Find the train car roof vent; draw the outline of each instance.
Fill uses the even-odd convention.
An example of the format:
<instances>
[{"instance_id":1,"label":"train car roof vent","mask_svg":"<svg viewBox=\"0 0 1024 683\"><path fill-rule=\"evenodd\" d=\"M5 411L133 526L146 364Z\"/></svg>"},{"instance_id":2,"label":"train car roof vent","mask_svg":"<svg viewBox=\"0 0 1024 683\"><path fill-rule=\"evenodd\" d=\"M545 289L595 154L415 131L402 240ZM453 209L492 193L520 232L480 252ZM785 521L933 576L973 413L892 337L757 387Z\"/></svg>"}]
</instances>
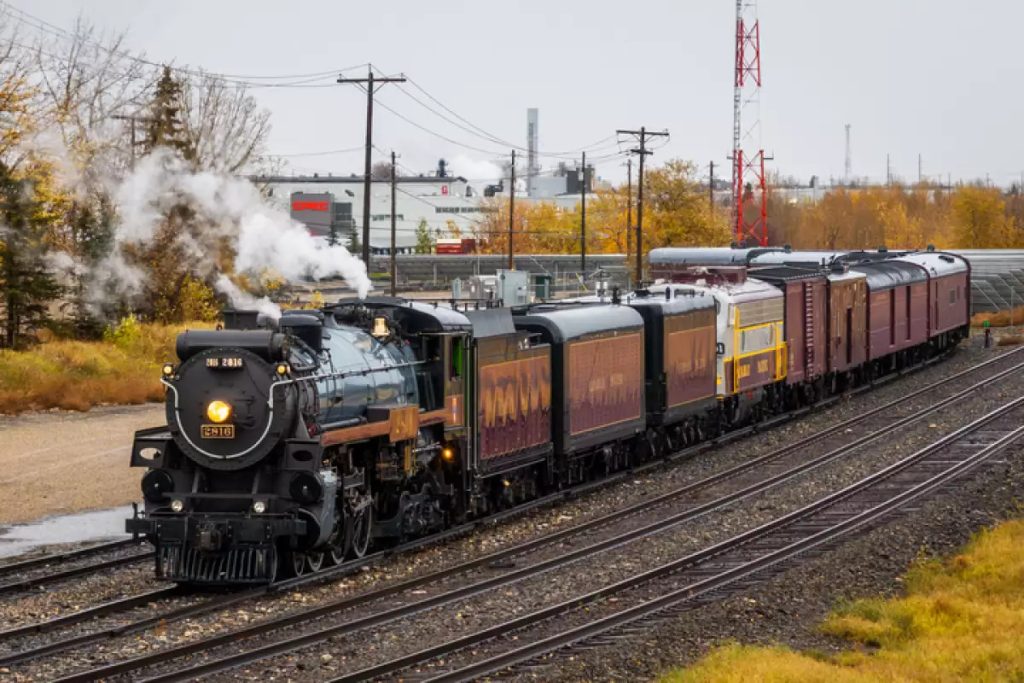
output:
<instances>
[{"instance_id":1,"label":"train car roof vent","mask_svg":"<svg viewBox=\"0 0 1024 683\"><path fill-rule=\"evenodd\" d=\"M937 249L936 248L934 244L928 244L926 248L927 252L933 252Z\"/></svg>"}]
</instances>

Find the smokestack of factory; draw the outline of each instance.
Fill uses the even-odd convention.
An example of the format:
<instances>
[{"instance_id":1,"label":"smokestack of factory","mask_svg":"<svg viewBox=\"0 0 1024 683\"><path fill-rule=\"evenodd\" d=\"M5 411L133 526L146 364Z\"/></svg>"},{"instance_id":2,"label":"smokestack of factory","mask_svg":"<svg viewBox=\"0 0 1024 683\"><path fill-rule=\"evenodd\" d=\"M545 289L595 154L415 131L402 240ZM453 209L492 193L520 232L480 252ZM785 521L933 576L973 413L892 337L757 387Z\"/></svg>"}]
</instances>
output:
<instances>
[{"instance_id":1,"label":"smokestack of factory","mask_svg":"<svg viewBox=\"0 0 1024 683\"><path fill-rule=\"evenodd\" d=\"M527 196L531 198L535 198L536 192L534 179L539 171L537 162L538 138L538 108L528 108L527 113L527 149L528 153L526 178Z\"/></svg>"}]
</instances>

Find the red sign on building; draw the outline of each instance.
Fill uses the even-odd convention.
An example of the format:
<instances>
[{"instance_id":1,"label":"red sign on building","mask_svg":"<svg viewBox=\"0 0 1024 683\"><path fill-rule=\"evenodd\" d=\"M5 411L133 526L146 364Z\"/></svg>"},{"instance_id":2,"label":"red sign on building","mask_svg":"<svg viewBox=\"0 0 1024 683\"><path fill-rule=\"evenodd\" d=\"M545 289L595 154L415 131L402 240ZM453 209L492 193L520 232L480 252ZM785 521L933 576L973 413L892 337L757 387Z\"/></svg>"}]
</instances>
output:
<instances>
[{"instance_id":1,"label":"red sign on building","mask_svg":"<svg viewBox=\"0 0 1024 683\"><path fill-rule=\"evenodd\" d=\"M319 211L324 212L328 211L329 202L325 201L308 201L294 200L291 206L292 211Z\"/></svg>"}]
</instances>

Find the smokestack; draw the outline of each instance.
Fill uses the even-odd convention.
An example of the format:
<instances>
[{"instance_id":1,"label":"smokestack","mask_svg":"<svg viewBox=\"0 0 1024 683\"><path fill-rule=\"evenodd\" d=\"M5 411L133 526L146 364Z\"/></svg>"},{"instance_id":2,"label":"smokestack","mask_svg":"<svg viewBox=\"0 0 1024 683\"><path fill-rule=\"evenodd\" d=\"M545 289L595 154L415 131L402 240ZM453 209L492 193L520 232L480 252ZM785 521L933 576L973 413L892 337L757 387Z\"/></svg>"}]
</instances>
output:
<instances>
[{"instance_id":1,"label":"smokestack","mask_svg":"<svg viewBox=\"0 0 1024 683\"><path fill-rule=\"evenodd\" d=\"M538 138L538 108L528 108L527 113L527 148L528 152L526 185L527 189L527 196L531 198L535 197L535 188L534 179L538 171L537 162Z\"/></svg>"}]
</instances>

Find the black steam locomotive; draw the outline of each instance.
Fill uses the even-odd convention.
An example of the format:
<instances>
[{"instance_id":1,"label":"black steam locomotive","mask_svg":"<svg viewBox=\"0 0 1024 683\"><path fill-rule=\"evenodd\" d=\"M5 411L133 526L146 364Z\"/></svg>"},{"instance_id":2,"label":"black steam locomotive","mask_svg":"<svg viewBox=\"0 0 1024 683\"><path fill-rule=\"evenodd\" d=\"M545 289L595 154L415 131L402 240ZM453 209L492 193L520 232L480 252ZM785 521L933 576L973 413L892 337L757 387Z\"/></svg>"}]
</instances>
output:
<instances>
[{"instance_id":1,"label":"black steam locomotive","mask_svg":"<svg viewBox=\"0 0 1024 683\"><path fill-rule=\"evenodd\" d=\"M669 281L613 299L466 311L386 297L343 301L322 310L287 312L276 322L262 322L255 313L228 313L222 330L184 332L177 340L178 363L164 366L167 425L136 433L130 464L148 469L142 481L145 512L127 521L127 530L145 535L155 545L157 576L189 584L267 583L284 574L300 574L508 507L542 494L654 458L736 426L802 405L950 348L968 333L967 263L948 254L836 255L829 264L787 253L771 264L693 266L693 253L651 260Z\"/></svg>"}]
</instances>

